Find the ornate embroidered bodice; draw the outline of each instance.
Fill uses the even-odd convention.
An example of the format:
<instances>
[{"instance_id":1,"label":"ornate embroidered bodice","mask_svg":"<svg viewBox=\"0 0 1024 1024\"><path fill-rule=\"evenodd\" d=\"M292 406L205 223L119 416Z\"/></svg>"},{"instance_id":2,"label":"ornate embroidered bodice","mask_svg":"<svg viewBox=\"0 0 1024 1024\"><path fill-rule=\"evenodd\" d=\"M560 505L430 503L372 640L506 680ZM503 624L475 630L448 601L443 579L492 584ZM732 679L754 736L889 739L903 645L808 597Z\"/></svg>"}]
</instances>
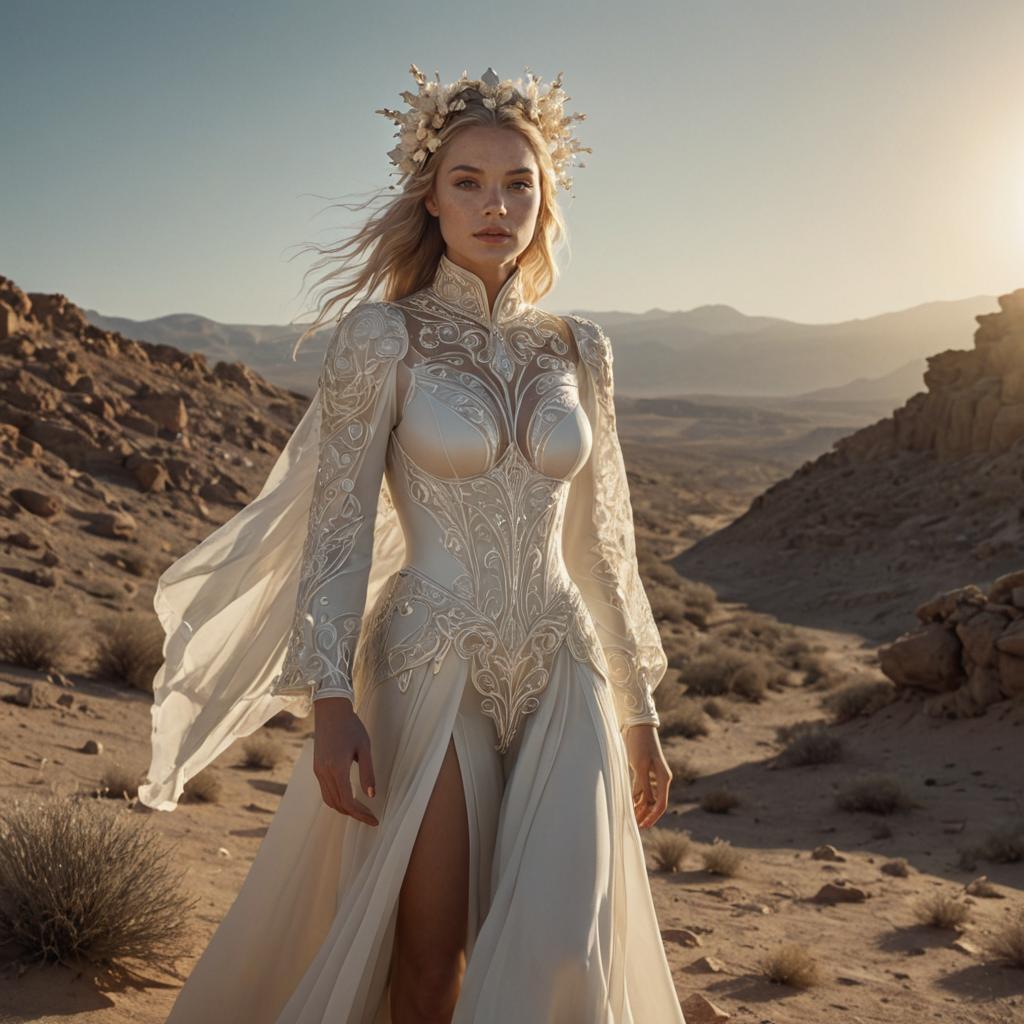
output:
<instances>
[{"instance_id":1,"label":"ornate embroidered bodice","mask_svg":"<svg viewBox=\"0 0 1024 1024\"><path fill-rule=\"evenodd\" d=\"M555 317L524 300L517 267L490 308L484 283L474 274L442 256L431 284L395 302L362 303L343 319L328 349L320 381L321 419L320 452L294 622L282 671L272 692L355 698L356 687L407 686L415 669L430 663L435 672L450 650L465 660L485 711L495 722L498 750L508 749L523 717L538 706L556 653L564 643L575 658L592 663L611 685L621 725L658 721L651 693L665 671L665 657L637 569L631 509L614 419L611 346L598 326L582 317ZM375 534L392 514L401 526L405 558L369 608L364 608Z\"/></svg>"}]
</instances>

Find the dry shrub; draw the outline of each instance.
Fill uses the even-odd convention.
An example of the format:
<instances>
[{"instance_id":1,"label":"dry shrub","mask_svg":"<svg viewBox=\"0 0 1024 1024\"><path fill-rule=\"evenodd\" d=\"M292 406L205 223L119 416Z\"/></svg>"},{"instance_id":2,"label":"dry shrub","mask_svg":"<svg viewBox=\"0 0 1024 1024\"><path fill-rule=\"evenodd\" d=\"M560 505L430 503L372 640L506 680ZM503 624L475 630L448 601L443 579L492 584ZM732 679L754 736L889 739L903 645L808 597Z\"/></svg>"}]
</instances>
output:
<instances>
[{"instance_id":1,"label":"dry shrub","mask_svg":"<svg viewBox=\"0 0 1024 1024\"><path fill-rule=\"evenodd\" d=\"M705 848L701 853L704 869L710 873L726 877L735 877L738 873L744 858L743 853L735 848L726 840L716 838L710 847Z\"/></svg>"},{"instance_id":2,"label":"dry shrub","mask_svg":"<svg viewBox=\"0 0 1024 1024\"><path fill-rule=\"evenodd\" d=\"M896 699L896 686L890 681L879 680L848 685L827 696L822 705L832 713L834 721L838 724L863 716L870 716Z\"/></svg>"},{"instance_id":3,"label":"dry shrub","mask_svg":"<svg viewBox=\"0 0 1024 1024\"><path fill-rule=\"evenodd\" d=\"M766 655L732 649L717 643L703 646L702 652L689 661L681 675L689 693L696 696L713 696L736 695L757 703L763 698L773 677L773 668L766 660Z\"/></svg>"},{"instance_id":4,"label":"dry shrub","mask_svg":"<svg viewBox=\"0 0 1024 1024\"><path fill-rule=\"evenodd\" d=\"M820 982L820 972L817 962L806 948L796 943L790 943L782 946L766 956L761 963L763 974L770 982L800 989L808 989Z\"/></svg>"},{"instance_id":5,"label":"dry shrub","mask_svg":"<svg viewBox=\"0 0 1024 1024\"><path fill-rule=\"evenodd\" d=\"M882 774L871 774L855 780L845 786L836 796L837 805L840 809L853 812L863 812L881 815L886 815L910 810L917 805L904 788L900 780L893 776Z\"/></svg>"},{"instance_id":6,"label":"dry shrub","mask_svg":"<svg viewBox=\"0 0 1024 1024\"><path fill-rule=\"evenodd\" d=\"M136 548L119 554L119 558L128 572L137 577L145 579L156 579L159 575L157 563L151 555L143 548Z\"/></svg>"},{"instance_id":7,"label":"dry shrub","mask_svg":"<svg viewBox=\"0 0 1024 1024\"><path fill-rule=\"evenodd\" d=\"M954 929L964 924L970 914L969 906L957 898L945 892L934 892L923 898L915 907L916 920L925 926L946 929Z\"/></svg>"},{"instance_id":8,"label":"dry shrub","mask_svg":"<svg viewBox=\"0 0 1024 1024\"><path fill-rule=\"evenodd\" d=\"M105 768L100 780L99 795L111 799L135 799L138 794L138 787L141 780L139 774L115 764Z\"/></svg>"},{"instance_id":9,"label":"dry shrub","mask_svg":"<svg viewBox=\"0 0 1024 1024\"><path fill-rule=\"evenodd\" d=\"M214 803L219 803L221 798L223 789L220 777L212 768L206 768L185 783L182 795L182 799L187 802Z\"/></svg>"},{"instance_id":10,"label":"dry shrub","mask_svg":"<svg viewBox=\"0 0 1024 1024\"><path fill-rule=\"evenodd\" d=\"M909 878L910 870L908 861L904 858L896 858L882 864L880 870L884 873L897 877Z\"/></svg>"},{"instance_id":11,"label":"dry shrub","mask_svg":"<svg viewBox=\"0 0 1024 1024\"><path fill-rule=\"evenodd\" d=\"M707 791L701 798L701 809L709 813L725 814L741 804L740 798L727 787L720 787L715 789Z\"/></svg>"},{"instance_id":12,"label":"dry shrub","mask_svg":"<svg viewBox=\"0 0 1024 1024\"><path fill-rule=\"evenodd\" d=\"M709 586L701 582L685 579L677 583L677 591L686 608L685 617L688 621L702 628L706 627L708 619L716 607L717 601L715 591Z\"/></svg>"},{"instance_id":13,"label":"dry shrub","mask_svg":"<svg viewBox=\"0 0 1024 1024\"><path fill-rule=\"evenodd\" d=\"M1009 913L1006 920L1000 924L994 934L987 942L988 949L991 954L1018 968L1024 968L1024 909L1018 909Z\"/></svg>"},{"instance_id":14,"label":"dry shrub","mask_svg":"<svg viewBox=\"0 0 1024 1024\"><path fill-rule=\"evenodd\" d=\"M80 961L109 966L120 960L137 960L155 967L189 954L187 917L197 901L187 901L180 885L183 876L172 871L173 861L158 833L140 819L112 811L95 802L64 798L38 803L16 803L0 817L0 942L16 947L25 959L74 965Z\"/></svg>"},{"instance_id":15,"label":"dry shrub","mask_svg":"<svg viewBox=\"0 0 1024 1024\"><path fill-rule=\"evenodd\" d=\"M706 714L711 718L715 720L720 720L726 717L727 711L721 702L711 696L703 701L701 706Z\"/></svg>"},{"instance_id":16,"label":"dry shrub","mask_svg":"<svg viewBox=\"0 0 1024 1024\"><path fill-rule=\"evenodd\" d=\"M688 785L700 777L700 773L694 766L688 754L681 751L666 752L666 760L672 773L672 780L671 785Z\"/></svg>"},{"instance_id":17,"label":"dry shrub","mask_svg":"<svg viewBox=\"0 0 1024 1024\"><path fill-rule=\"evenodd\" d=\"M1017 863L1024 859L1024 820L999 827L988 834L983 841L977 851L977 855L993 863Z\"/></svg>"},{"instance_id":18,"label":"dry shrub","mask_svg":"<svg viewBox=\"0 0 1024 1024\"><path fill-rule=\"evenodd\" d=\"M243 766L261 769L272 769L280 763L284 755L284 751L279 741L273 736L262 733L258 733L246 740L243 745Z\"/></svg>"},{"instance_id":19,"label":"dry shrub","mask_svg":"<svg viewBox=\"0 0 1024 1024\"><path fill-rule=\"evenodd\" d=\"M94 672L102 678L115 680L149 693L153 692L153 677L163 662L163 647L165 636L161 622L152 614L130 612L106 619L98 625Z\"/></svg>"},{"instance_id":20,"label":"dry shrub","mask_svg":"<svg viewBox=\"0 0 1024 1024\"><path fill-rule=\"evenodd\" d=\"M682 736L689 739L694 739L708 734L709 730L702 708L694 701L690 700L683 700L658 715L661 720L658 734L662 737Z\"/></svg>"},{"instance_id":21,"label":"dry shrub","mask_svg":"<svg viewBox=\"0 0 1024 1024\"><path fill-rule=\"evenodd\" d=\"M686 833L660 827L648 830L645 843L658 871L676 872L680 870L684 859L691 846L691 837Z\"/></svg>"},{"instance_id":22,"label":"dry shrub","mask_svg":"<svg viewBox=\"0 0 1024 1024\"><path fill-rule=\"evenodd\" d=\"M829 731L826 725L819 721L805 721L779 727L776 731L778 741L786 745L781 755L782 762L796 766L816 765L834 763L842 759L843 747L841 739Z\"/></svg>"},{"instance_id":23,"label":"dry shrub","mask_svg":"<svg viewBox=\"0 0 1024 1024\"><path fill-rule=\"evenodd\" d=\"M64 612L51 605L45 608L28 608L9 612L0 623L0 660L18 666L40 671L60 669L74 653L78 647L80 632L73 620Z\"/></svg>"}]
</instances>

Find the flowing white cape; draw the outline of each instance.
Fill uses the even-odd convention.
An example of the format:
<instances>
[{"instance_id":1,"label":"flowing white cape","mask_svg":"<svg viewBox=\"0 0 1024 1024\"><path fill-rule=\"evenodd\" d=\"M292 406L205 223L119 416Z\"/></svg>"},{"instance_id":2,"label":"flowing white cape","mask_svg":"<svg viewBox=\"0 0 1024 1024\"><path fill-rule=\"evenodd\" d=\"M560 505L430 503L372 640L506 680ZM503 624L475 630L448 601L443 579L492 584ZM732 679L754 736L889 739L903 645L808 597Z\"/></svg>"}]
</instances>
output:
<instances>
[{"instance_id":1,"label":"flowing white cape","mask_svg":"<svg viewBox=\"0 0 1024 1024\"><path fill-rule=\"evenodd\" d=\"M270 686L282 667L297 598L300 566L318 458L321 392L319 388L255 499L164 571L158 581L153 603L164 630L163 664L154 676L150 764L147 782L138 788L141 802L157 810L174 810L187 781L208 765L235 740L251 734L281 709L305 717L313 706L309 696L271 696ZM379 501L365 608L371 607L383 583L405 561L405 540L384 480Z\"/></svg>"}]
</instances>

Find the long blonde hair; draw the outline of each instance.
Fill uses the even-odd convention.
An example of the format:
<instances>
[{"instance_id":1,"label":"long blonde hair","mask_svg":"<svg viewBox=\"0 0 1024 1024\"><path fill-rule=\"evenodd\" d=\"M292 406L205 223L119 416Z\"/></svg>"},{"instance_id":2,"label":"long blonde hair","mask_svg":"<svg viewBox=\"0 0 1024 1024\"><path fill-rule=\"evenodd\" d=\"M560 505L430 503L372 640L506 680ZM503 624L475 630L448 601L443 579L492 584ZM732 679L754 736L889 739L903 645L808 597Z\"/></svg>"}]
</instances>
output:
<instances>
[{"instance_id":1,"label":"long blonde hair","mask_svg":"<svg viewBox=\"0 0 1024 1024\"><path fill-rule=\"evenodd\" d=\"M560 276L554 253L568 241L567 229L556 199L557 182L545 137L515 103L492 109L483 104L480 92L471 86L461 93L467 107L451 114L439 134L441 145L406 180L400 193L393 184L376 191L363 204L334 204L359 211L381 200L384 206L368 217L362 227L338 245L323 247L315 243L305 247L319 252L322 258L307 271L307 275L325 266L333 266L314 285L329 283L317 317L297 339L293 351L293 361L302 343L329 320L340 321L352 304L368 298L381 288L383 301L396 301L430 284L445 248L438 221L426 208L423 201L434 185L441 152L454 136L472 126L499 126L520 132L530 145L540 170L541 199L534 238L517 260L525 300L534 304L554 286Z\"/></svg>"}]
</instances>

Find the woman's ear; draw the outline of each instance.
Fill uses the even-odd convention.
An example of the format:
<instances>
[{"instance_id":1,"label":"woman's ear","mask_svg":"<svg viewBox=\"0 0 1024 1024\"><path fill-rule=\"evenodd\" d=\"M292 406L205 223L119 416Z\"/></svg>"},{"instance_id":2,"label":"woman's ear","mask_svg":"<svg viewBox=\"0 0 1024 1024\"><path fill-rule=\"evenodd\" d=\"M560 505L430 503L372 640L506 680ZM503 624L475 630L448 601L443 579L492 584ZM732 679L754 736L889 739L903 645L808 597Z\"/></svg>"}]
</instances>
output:
<instances>
[{"instance_id":1,"label":"woman's ear","mask_svg":"<svg viewBox=\"0 0 1024 1024\"><path fill-rule=\"evenodd\" d=\"M435 217L439 217L439 209L433 196L432 191L424 197L424 205L430 214Z\"/></svg>"}]
</instances>

